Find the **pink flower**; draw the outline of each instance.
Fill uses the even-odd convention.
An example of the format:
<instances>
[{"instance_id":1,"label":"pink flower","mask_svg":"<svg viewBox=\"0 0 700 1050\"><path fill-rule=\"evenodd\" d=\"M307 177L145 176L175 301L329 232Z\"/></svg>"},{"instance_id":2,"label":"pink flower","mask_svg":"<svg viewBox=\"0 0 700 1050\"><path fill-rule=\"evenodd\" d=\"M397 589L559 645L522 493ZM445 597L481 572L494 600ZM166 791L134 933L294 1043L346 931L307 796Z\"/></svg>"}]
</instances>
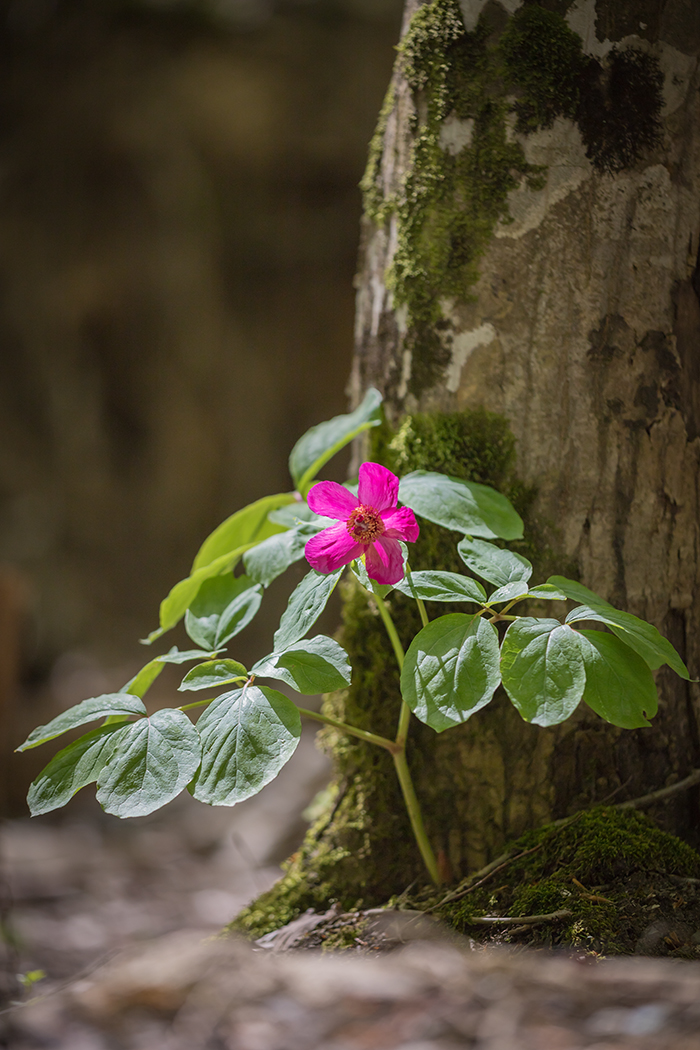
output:
<instances>
[{"instance_id":1,"label":"pink flower","mask_svg":"<svg viewBox=\"0 0 700 1050\"><path fill-rule=\"evenodd\" d=\"M414 542L419 534L419 528L412 509L397 506L399 479L387 469L377 463L363 463L359 470L358 498L336 482L324 481L315 485L308 494L308 506L318 515L339 519L339 524L331 526L310 539L305 546L306 557L312 568L321 573L330 573L364 554L368 576L381 584L395 584L404 576L403 564L399 540Z\"/></svg>"}]
</instances>

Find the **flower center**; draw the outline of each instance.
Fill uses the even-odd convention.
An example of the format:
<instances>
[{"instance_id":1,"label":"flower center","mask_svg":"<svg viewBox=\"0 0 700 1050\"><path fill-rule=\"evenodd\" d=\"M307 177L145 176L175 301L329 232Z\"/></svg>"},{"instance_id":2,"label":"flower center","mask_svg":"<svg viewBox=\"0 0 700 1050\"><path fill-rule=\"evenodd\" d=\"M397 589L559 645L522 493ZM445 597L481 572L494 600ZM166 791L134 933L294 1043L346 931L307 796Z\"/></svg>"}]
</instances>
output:
<instances>
[{"instance_id":1,"label":"flower center","mask_svg":"<svg viewBox=\"0 0 700 1050\"><path fill-rule=\"evenodd\" d=\"M360 505L353 510L348 519L346 527L350 535L355 541L369 545L385 532L385 527L379 512L372 506Z\"/></svg>"}]
</instances>

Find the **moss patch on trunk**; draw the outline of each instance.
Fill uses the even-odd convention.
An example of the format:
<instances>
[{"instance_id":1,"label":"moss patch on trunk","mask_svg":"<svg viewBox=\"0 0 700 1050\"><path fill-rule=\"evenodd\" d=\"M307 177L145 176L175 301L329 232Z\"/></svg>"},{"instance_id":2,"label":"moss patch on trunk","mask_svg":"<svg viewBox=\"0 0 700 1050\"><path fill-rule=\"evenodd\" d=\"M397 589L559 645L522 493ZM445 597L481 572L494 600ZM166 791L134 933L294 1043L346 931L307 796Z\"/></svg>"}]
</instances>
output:
<instances>
[{"instance_id":1,"label":"moss patch on trunk","mask_svg":"<svg viewBox=\"0 0 700 1050\"><path fill-rule=\"evenodd\" d=\"M544 188L547 169L527 163L522 143L513 137L513 127L523 135L551 126L558 116L577 122L589 157L597 171L614 173L632 166L660 141L663 75L655 56L636 48L614 49L602 62L583 53L581 40L564 19L562 5L525 4L508 19L500 4L486 4L474 31L467 33L457 0L433 0L417 9L399 49L396 74L409 84L416 106L411 157L400 191L384 196L382 166L385 134L396 96L396 81L390 86L369 151L369 161L362 183L366 215L379 226L395 216L398 244L386 279L397 305L407 309L407 328L404 345L411 354L410 392L418 397L438 381L451 357L451 325L445 317L446 302L467 302L479 277L479 263L499 222L509 222L508 195L524 181L533 189ZM458 141L445 136L448 119L460 127Z\"/></svg>"}]
</instances>

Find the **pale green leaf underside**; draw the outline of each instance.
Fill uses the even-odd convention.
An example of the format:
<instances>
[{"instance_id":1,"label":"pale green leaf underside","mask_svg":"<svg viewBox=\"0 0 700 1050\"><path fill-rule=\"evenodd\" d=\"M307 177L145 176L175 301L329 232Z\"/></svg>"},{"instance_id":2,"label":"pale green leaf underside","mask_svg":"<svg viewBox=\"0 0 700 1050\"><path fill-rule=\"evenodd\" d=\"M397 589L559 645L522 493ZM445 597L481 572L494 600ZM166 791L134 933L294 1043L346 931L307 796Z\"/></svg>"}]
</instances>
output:
<instances>
[{"instance_id":1,"label":"pale green leaf underside","mask_svg":"<svg viewBox=\"0 0 700 1050\"><path fill-rule=\"evenodd\" d=\"M318 635L312 638L295 643L288 649L280 653L274 653L260 661L252 669L252 673L264 678L268 677L282 681L300 693L307 695L314 695L338 689L350 683L351 677L351 670L346 652L335 640L323 635Z\"/></svg>"},{"instance_id":2,"label":"pale green leaf underside","mask_svg":"<svg viewBox=\"0 0 700 1050\"><path fill-rule=\"evenodd\" d=\"M479 604L485 603L487 599L486 592L479 582L460 574L444 571L420 571L412 573L397 584L395 588L408 596L428 601L449 602L473 602Z\"/></svg>"},{"instance_id":3,"label":"pale green leaf underside","mask_svg":"<svg viewBox=\"0 0 700 1050\"><path fill-rule=\"evenodd\" d=\"M313 531L303 523L297 527L275 535L249 550L244 556L244 564L247 572L254 581L266 587L292 564L303 557L306 543Z\"/></svg>"},{"instance_id":4,"label":"pale green leaf underside","mask_svg":"<svg viewBox=\"0 0 700 1050\"><path fill-rule=\"evenodd\" d=\"M192 669L186 674L177 691L194 691L215 688L247 675L246 668L237 661L229 659L222 659L203 663Z\"/></svg>"},{"instance_id":5,"label":"pale green leaf underside","mask_svg":"<svg viewBox=\"0 0 700 1050\"><path fill-rule=\"evenodd\" d=\"M532 573L532 565L527 559L513 552L499 548L482 540L464 537L457 546L458 553L467 566L475 573L484 579L500 588L516 582L526 584Z\"/></svg>"},{"instance_id":6,"label":"pale green leaf underside","mask_svg":"<svg viewBox=\"0 0 700 1050\"><path fill-rule=\"evenodd\" d=\"M262 587L247 576L234 576L230 573L205 580L185 615L185 629L194 642L210 650L218 649L241 631L254 617L260 606L262 598Z\"/></svg>"},{"instance_id":7,"label":"pale green leaf underside","mask_svg":"<svg viewBox=\"0 0 700 1050\"><path fill-rule=\"evenodd\" d=\"M501 669L503 684L512 702L525 721L544 726L558 724L570 716L581 701L585 684L585 672L577 632L553 619L537 619L523 617L512 623L505 636L501 651Z\"/></svg>"},{"instance_id":8,"label":"pale green leaf underside","mask_svg":"<svg viewBox=\"0 0 700 1050\"><path fill-rule=\"evenodd\" d=\"M116 741L115 734L123 734L129 728L122 724L100 727L74 741L55 755L30 786L27 800L32 817L44 814L66 805L77 791L91 783L95 782L104 764L105 758L111 751Z\"/></svg>"},{"instance_id":9,"label":"pale green leaf underside","mask_svg":"<svg viewBox=\"0 0 700 1050\"><path fill-rule=\"evenodd\" d=\"M490 701L500 681L498 636L494 627L479 616L457 613L443 616L431 622L417 634L407 651L401 676L402 697L417 717L436 731L441 732L466 720Z\"/></svg>"},{"instance_id":10,"label":"pale green leaf underside","mask_svg":"<svg viewBox=\"0 0 700 1050\"><path fill-rule=\"evenodd\" d=\"M146 714L146 709L139 697L125 693L113 693L87 699L65 711L45 725L40 726L33 730L17 751L27 750L57 737L70 730L101 718L117 715L129 716L134 714L141 715Z\"/></svg>"},{"instance_id":11,"label":"pale green leaf underside","mask_svg":"<svg viewBox=\"0 0 700 1050\"><path fill-rule=\"evenodd\" d=\"M292 702L276 690L253 685L221 695L207 708L198 721L197 727L202 743L202 763L191 789L195 798L207 804L231 806L255 794L275 777L296 749L301 733L301 722L298 710Z\"/></svg>"},{"instance_id":12,"label":"pale green leaf underside","mask_svg":"<svg viewBox=\"0 0 700 1050\"><path fill-rule=\"evenodd\" d=\"M98 777L97 799L106 812L123 818L148 815L173 800L192 779L199 766L201 754L200 740L197 731L184 713L173 709L163 709L128 726L117 738Z\"/></svg>"},{"instance_id":13,"label":"pale green leaf underside","mask_svg":"<svg viewBox=\"0 0 700 1050\"><path fill-rule=\"evenodd\" d=\"M301 639L316 622L323 611L344 570L344 566L333 573L321 574L312 569L297 586L290 596L287 607L280 620L280 625L274 636L273 642L275 651L282 651Z\"/></svg>"}]
</instances>

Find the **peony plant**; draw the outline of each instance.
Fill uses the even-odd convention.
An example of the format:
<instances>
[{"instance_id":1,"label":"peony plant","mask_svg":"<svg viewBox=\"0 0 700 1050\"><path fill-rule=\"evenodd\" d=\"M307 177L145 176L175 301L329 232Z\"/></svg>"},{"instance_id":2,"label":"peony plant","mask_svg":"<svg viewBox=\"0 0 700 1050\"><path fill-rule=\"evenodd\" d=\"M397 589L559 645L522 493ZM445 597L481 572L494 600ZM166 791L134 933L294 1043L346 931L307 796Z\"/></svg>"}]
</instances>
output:
<instances>
[{"instance_id":1,"label":"peony plant","mask_svg":"<svg viewBox=\"0 0 700 1050\"><path fill-rule=\"evenodd\" d=\"M174 647L150 660L119 691L87 699L32 732L18 750L30 749L79 727L100 723L56 753L28 790L31 815L46 813L66 804L78 790L94 782L103 810L120 817L144 816L167 804L185 788L205 804L231 806L253 795L273 779L292 755L300 739L302 715L390 752L418 847L433 882L441 881L407 763L406 748L412 715L439 733L464 722L490 702L500 684L524 720L545 727L565 721L582 702L608 722L624 728L646 727L658 708L653 671L665 663L686 680L689 672L673 647L651 624L616 608L577 581L558 576L532 586L532 563L503 544L523 536L523 522L507 498L490 487L429 471L415 471L400 479L380 464L362 463L356 485L316 480L325 464L354 438L380 421L381 395L371 388L358 409L312 428L294 445L289 462L295 490L258 500L229 517L201 544L188 577L175 585L160 607L160 626L144 642L151 645L183 618L186 631L196 648L181 651ZM298 705L289 695L262 683L272 680L303 696L323 693L348 686L352 673L347 654L338 640L321 634L308 637L345 570L354 574L380 612L396 658L402 696L395 737L387 738ZM291 593L269 652L249 669L228 654L228 645L257 614L266 587L292 564L306 557L310 570ZM408 551L419 535L418 516L455 532L464 573L409 568ZM143 699L166 664L189 665L178 691L207 693L206 698L149 713ZM422 626L412 640L399 638L386 598L394 588L416 601ZM521 602L574 602L563 618L520 615L514 611ZM442 615L432 612L445 602L464 605L467 611Z\"/></svg>"}]
</instances>

